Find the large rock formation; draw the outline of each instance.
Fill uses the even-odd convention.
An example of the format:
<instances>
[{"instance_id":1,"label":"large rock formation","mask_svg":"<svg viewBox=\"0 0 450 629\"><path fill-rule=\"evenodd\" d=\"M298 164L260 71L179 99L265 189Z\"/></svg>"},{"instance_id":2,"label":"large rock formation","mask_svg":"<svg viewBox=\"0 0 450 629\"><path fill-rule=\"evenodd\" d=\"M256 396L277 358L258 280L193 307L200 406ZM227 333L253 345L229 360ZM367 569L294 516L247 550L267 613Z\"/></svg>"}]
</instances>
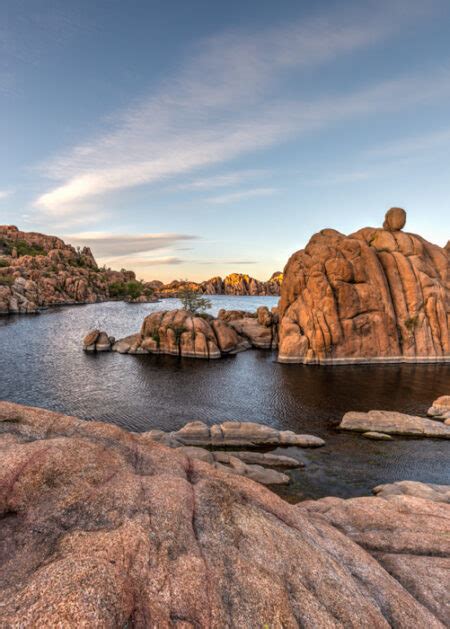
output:
<instances>
[{"instance_id":1,"label":"large rock formation","mask_svg":"<svg viewBox=\"0 0 450 629\"><path fill-rule=\"evenodd\" d=\"M144 320L140 332L119 340L111 348L120 353L140 354L145 353L174 355L184 357L215 359L228 354L234 354L252 347L263 348L275 348L277 342L275 318L266 307L262 306L254 314L241 311L233 311L233 317L229 319L227 311L220 311L218 318L207 315L194 314L185 310L156 311L150 314Z\"/></svg>"},{"instance_id":2,"label":"large rock formation","mask_svg":"<svg viewBox=\"0 0 450 629\"><path fill-rule=\"evenodd\" d=\"M112 299L151 299L150 291L136 280L134 271L115 271L99 268L89 248L76 249L56 237L32 232L23 232L12 226L0 226L0 314L17 313L34 313L43 307L57 305L80 303L90 303Z\"/></svg>"},{"instance_id":3,"label":"large rock formation","mask_svg":"<svg viewBox=\"0 0 450 629\"><path fill-rule=\"evenodd\" d=\"M400 231L406 221L406 213L400 208L393 208L387 213L383 229L364 228L348 237L332 229L326 229L313 236L304 250L296 252L289 260L285 269L280 301L279 358L281 362L326 363L386 361L450 361L450 284L449 257L445 249L428 242L420 236Z\"/></svg>"},{"instance_id":4,"label":"large rock formation","mask_svg":"<svg viewBox=\"0 0 450 629\"><path fill-rule=\"evenodd\" d=\"M448 589L450 514L448 504L432 497L443 492L431 489L426 497L411 496L411 487L403 494L345 500L329 498L296 506L286 503L261 485L156 443L142 435L127 433L117 427L8 403L1 403L0 532L0 595L1 625L7 627L49 627L53 626L221 628L230 627L304 627L443 628L448 622Z\"/></svg>"}]
</instances>

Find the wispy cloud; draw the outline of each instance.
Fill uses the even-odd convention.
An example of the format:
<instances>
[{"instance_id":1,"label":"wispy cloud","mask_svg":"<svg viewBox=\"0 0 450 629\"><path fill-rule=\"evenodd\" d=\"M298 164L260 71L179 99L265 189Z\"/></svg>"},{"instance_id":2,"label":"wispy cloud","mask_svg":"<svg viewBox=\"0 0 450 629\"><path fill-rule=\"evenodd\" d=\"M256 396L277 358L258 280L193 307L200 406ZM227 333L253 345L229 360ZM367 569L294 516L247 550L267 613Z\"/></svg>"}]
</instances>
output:
<instances>
[{"instance_id":1,"label":"wispy cloud","mask_svg":"<svg viewBox=\"0 0 450 629\"><path fill-rule=\"evenodd\" d=\"M272 195L277 192L277 188L256 188L254 189L244 190L216 196L207 199L207 201L217 204L224 204L236 202L246 199L257 197L266 196Z\"/></svg>"},{"instance_id":2,"label":"wispy cloud","mask_svg":"<svg viewBox=\"0 0 450 629\"><path fill-rule=\"evenodd\" d=\"M10 189L0 189L0 200L10 197L14 192L14 190Z\"/></svg>"},{"instance_id":3,"label":"wispy cloud","mask_svg":"<svg viewBox=\"0 0 450 629\"><path fill-rule=\"evenodd\" d=\"M280 81L292 82L292 75L381 41L401 29L411 18L430 8L420 1L384 0L371 9L357 9L350 12L340 11L324 17L278 27L256 34L232 32L211 39L201 45L193 58L178 75L167 81L154 96L109 121L109 130L46 164L43 172L58 183L36 200L36 205L50 216L72 215L97 196L128 187L156 182L230 160L246 152L258 150L349 116L392 110L449 91L450 71L446 70L433 77L402 78L341 97L329 96L318 101L310 100L306 82L303 95L289 101L280 99ZM298 91L302 92L302 82L297 77Z\"/></svg>"},{"instance_id":4,"label":"wispy cloud","mask_svg":"<svg viewBox=\"0 0 450 629\"><path fill-rule=\"evenodd\" d=\"M173 233L128 235L121 235L97 232L85 232L83 233L74 234L64 236L65 240L73 245L86 246L90 247L98 258L128 256L132 254L155 251L170 248L182 241L193 240L198 237L194 235L179 234Z\"/></svg>"},{"instance_id":5,"label":"wispy cloud","mask_svg":"<svg viewBox=\"0 0 450 629\"><path fill-rule=\"evenodd\" d=\"M160 266L170 266L182 264L184 262L182 259L172 256L154 258L140 257L125 257L111 258L99 258L98 262L103 265L110 266L113 268L125 268L133 270L139 269L141 271L151 267Z\"/></svg>"},{"instance_id":6,"label":"wispy cloud","mask_svg":"<svg viewBox=\"0 0 450 629\"><path fill-rule=\"evenodd\" d=\"M195 190L200 191L231 186L253 179L267 176L268 172L267 170L249 169L245 170L225 173L221 175L214 175L210 177L195 180L190 182L177 185L177 189L186 190Z\"/></svg>"},{"instance_id":7,"label":"wispy cloud","mask_svg":"<svg viewBox=\"0 0 450 629\"><path fill-rule=\"evenodd\" d=\"M441 146L448 148L450 141L450 128L445 128L440 130L418 135L398 139L367 151L367 155L371 157L394 157L413 156L420 152L427 151L433 148Z\"/></svg>"}]
</instances>

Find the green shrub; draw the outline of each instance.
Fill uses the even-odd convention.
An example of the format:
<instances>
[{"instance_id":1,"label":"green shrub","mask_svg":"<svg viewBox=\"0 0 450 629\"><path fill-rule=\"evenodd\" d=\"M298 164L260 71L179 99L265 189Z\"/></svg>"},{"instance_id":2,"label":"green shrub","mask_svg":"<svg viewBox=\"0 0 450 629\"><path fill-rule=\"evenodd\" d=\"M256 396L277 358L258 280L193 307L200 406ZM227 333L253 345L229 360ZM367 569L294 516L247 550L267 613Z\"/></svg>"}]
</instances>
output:
<instances>
[{"instance_id":1,"label":"green shrub","mask_svg":"<svg viewBox=\"0 0 450 629\"><path fill-rule=\"evenodd\" d=\"M206 310L211 307L211 302L209 299L202 297L195 291L186 285L181 287L178 291L178 297L182 304L183 309L189 311L194 314L202 313Z\"/></svg>"},{"instance_id":2,"label":"green shrub","mask_svg":"<svg viewBox=\"0 0 450 629\"><path fill-rule=\"evenodd\" d=\"M26 241L22 240L18 240L9 246L15 247L18 257L26 255L32 256L43 255L47 255L46 251L42 246L38 245L29 245Z\"/></svg>"},{"instance_id":3,"label":"green shrub","mask_svg":"<svg viewBox=\"0 0 450 629\"><path fill-rule=\"evenodd\" d=\"M114 282L109 285L109 293L111 297L121 299L136 299L140 297L143 292L143 288L141 283L135 280L133 280L126 282Z\"/></svg>"},{"instance_id":4,"label":"green shrub","mask_svg":"<svg viewBox=\"0 0 450 629\"><path fill-rule=\"evenodd\" d=\"M405 320L405 326L411 334L413 332L418 323L418 314L414 316L409 318Z\"/></svg>"},{"instance_id":5,"label":"green shrub","mask_svg":"<svg viewBox=\"0 0 450 629\"><path fill-rule=\"evenodd\" d=\"M3 286L10 286L14 283L15 279L13 276L9 275L2 275L4 276L0 276L0 285Z\"/></svg>"},{"instance_id":6,"label":"green shrub","mask_svg":"<svg viewBox=\"0 0 450 629\"><path fill-rule=\"evenodd\" d=\"M8 267L10 265L8 261L5 259L0 258L0 268Z\"/></svg>"}]
</instances>

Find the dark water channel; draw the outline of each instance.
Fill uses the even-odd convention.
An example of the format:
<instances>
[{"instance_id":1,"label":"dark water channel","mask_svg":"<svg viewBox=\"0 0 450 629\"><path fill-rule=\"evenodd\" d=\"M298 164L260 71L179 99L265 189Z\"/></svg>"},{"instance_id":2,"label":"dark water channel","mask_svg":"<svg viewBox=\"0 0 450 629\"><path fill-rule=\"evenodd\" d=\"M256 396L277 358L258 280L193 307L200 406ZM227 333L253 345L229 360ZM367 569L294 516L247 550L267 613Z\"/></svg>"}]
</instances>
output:
<instances>
[{"instance_id":1,"label":"dark water channel","mask_svg":"<svg viewBox=\"0 0 450 629\"><path fill-rule=\"evenodd\" d=\"M0 317L0 398L68 413L88 419L94 418L114 423L135 431L144 431L151 428L176 429L188 421L199 419L211 424L226 420L257 421L280 428L319 435L326 440L326 447L314 450L288 450L284 452L303 459L306 468L291 473L292 484L278 492L293 500L327 495L350 496L367 494L375 484L404 479L450 484L450 442L442 440L419 440L398 438L391 442L372 442L355 435L340 433L335 428L346 410L389 409L423 415L434 398L450 391L450 365L385 365L324 367L277 364L273 352L256 350L214 361L161 356L126 356L113 353L90 355L81 351L81 339L90 328L101 327L117 338L138 330L144 316L154 309L174 308L177 300L167 300L158 304L129 305L122 303L109 303L51 309L37 316ZM275 305L276 298L241 298L213 297L213 312L222 307L254 310L258 304Z\"/></svg>"}]
</instances>

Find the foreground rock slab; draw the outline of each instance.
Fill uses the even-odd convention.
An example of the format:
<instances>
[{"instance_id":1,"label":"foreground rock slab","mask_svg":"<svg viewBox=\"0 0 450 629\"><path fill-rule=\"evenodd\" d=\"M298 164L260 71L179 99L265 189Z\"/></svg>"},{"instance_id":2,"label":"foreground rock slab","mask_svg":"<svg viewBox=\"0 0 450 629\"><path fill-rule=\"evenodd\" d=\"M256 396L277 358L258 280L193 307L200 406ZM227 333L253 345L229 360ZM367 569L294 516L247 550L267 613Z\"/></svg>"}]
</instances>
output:
<instances>
[{"instance_id":1,"label":"foreground rock slab","mask_svg":"<svg viewBox=\"0 0 450 629\"><path fill-rule=\"evenodd\" d=\"M0 597L2 627L192 627L213 629L262 626L292 628L352 627L443 628L447 621L450 520L449 505L414 496L372 497L348 500L326 499L299 506L290 505L257 483L220 469L115 426L81 420L52 412L0 402L0 454Z\"/></svg>"},{"instance_id":2,"label":"foreground rock slab","mask_svg":"<svg viewBox=\"0 0 450 629\"><path fill-rule=\"evenodd\" d=\"M367 412L349 412L344 415L339 427L340 429L365 433L369 431L371 432L418 437L426 437L450 439L450 426L441 423L430 419L414 416L392 411L374 410Z\"/></svg>"}]
</instances>

